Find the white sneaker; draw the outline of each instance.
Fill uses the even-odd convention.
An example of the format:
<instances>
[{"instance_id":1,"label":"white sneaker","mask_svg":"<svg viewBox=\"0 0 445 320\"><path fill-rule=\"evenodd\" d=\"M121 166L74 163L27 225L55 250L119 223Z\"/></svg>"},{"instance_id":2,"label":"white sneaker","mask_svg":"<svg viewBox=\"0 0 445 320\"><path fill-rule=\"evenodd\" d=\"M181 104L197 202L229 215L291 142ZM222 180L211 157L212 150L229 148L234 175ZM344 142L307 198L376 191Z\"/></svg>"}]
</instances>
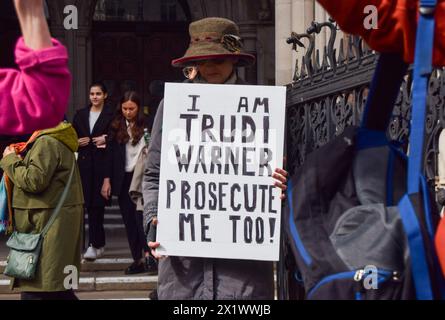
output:
<instances>
[{"instance_id":1,"label":"white sneaker","mask_svg":"<svg viewBox=\"0 0 445 320\"><path fill-rule=\"evenodd\" d=\"M96 249L96 258L101 258L103 256L105 249L103 246L102 248Z\"/></svg>"},{"instance_id":2,"label":"white sneaker","mask_svg":"<svg viewBox=\"0 0 445 320\"><path fill-rule=\"evenodd\" d=\"M86 260L95 261L93 260L97 259L97 249L90 245L82 257Z\"/></svg>"}]
</instances>

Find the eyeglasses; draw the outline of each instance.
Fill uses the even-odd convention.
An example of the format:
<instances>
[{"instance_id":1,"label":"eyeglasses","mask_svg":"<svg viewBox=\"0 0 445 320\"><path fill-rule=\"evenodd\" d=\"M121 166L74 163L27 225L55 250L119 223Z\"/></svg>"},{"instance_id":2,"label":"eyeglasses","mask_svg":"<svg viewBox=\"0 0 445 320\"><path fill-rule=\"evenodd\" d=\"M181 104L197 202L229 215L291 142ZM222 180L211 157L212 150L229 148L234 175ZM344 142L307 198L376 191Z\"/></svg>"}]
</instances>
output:
<instances>
[{"instance_id":1,"label":"eyeglasses","mask_svg":"<svg viewBox=\"0 0 445 320\"><path fill-rule=\"evenodd\" d=\"M185 77L188 79L189 79L193 78L196 74L197 71L196 68L197 67L192 66L186 67L182 70L184 77Z\"/></svg>"},{"instance_id":2,"label":"eyeglasses","mask_svg":"<svg viewBox=\"0 0 445 320\"><path fill-rule=\"evenodd\" d=\"M210 62L215 64L218 65L224 64L227 60L227 58L215 58L213 59L199 60L194 63L198 66L200 66L205 65L205 64Z\"/></svg>"}]
</instances>

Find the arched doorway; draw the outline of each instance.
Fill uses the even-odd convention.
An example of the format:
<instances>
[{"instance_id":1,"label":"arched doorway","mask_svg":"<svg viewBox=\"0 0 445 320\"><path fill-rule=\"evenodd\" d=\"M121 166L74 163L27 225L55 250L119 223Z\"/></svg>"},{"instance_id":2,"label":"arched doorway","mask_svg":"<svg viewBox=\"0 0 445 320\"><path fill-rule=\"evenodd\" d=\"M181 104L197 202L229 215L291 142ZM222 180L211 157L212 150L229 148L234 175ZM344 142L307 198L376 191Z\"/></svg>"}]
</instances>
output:
<instances>
[{"instance_id":1,"label":"arched doorway","mask_svg":"<svg viewBox=\"0 0 445 320\"><path fill-rule=\"evenodd\" d=\"M183 78L182 71L171 67L171 60L181 56L187 47L189 41L188 32L188 26L190 19L190 13L181 1L171 0L98 0L93 20L92 31L93 65L93 79L103 81L109 90L109 101L115 106L125 90L136 90L142 97L145 112L149 117L149 125L152 123L158 103L162 99L164 82L181 81Z\"/></svg>"}]
</instances>

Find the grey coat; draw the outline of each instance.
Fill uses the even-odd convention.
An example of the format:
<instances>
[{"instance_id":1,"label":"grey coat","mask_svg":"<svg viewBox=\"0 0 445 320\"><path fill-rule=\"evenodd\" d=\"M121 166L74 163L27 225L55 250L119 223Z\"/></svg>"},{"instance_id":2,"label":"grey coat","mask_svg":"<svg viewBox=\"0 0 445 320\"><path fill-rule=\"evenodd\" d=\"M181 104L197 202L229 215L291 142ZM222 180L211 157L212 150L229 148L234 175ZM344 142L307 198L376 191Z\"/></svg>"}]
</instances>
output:
<instances>
[{"instance_id":1,"label":"grey coat","mask_svg":"<svg viewBox=\"0 0 445 320\"><path fill-rule=\"evenodd\" d=\"M203 299L207 300L234 299L240 300L257 299L265 300L274 298L273 289L273 262L226 259L218 259L186 257L167 257L159 261L158 292L159 299ZM158 198L162 135L163 102L161 102L157 111L152 130L152 134L143 181L144 214L149 222L157 216L158 206ZM242 80L237 80L236 84L243 84Z\"/></svg>"},{"instance_id":2,"label":"grey coat","mask_svg":"<svg viewBox=\"0 0 445 320\"><path fill-rule=\"evenodd\" d=\"M136 166L135 166L132 179L129 190L129 194L131 199L136 205L136 212L143 212L143 207L142 186L142 182L147 154L147 149L148 148L144 147L141 152L137 160Z\"/></svg>"}]
</instances>

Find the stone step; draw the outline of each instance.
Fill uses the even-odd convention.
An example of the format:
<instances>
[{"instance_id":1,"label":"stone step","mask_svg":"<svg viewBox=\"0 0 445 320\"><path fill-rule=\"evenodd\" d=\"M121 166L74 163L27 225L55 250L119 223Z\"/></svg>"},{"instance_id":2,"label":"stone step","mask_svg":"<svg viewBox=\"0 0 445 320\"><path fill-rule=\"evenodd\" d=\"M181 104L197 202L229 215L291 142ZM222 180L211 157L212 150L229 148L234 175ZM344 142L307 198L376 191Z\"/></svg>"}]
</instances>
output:
<instances>
[{"instance_id":1,"label":"stone step","mask_svg":"<svg viewBox=\"0 0 445 320\"><path fill-rule=\"evenodd\" d=\"M119 291L114 290L112 291L76 291L76 296L81 300L150 300L149 296L152 290L143 290L127 291L129 290ZM10 293L0 294L0 300L20 300L20 293Z\"/></svg>"},{"instance_id":2,"label":"stone step","mask_svg":"<svg viewBox=\"0 0 445 320\"><path fill-rule=\"evenodd\" d=\"M81 271L84 272L110 271L116 271L125 270L132 262L133 264L133 259L127 258L101 258L94 261L90 261L82 260L81 267Z\"/></svg>"},{"instance_id":3,"label":"stone step","mask_svg":"<svg viewBox=\"0 0 445 320\"><path fill-rule=\"evenodd\" d=\"M125 229L125 225L122 223L115 223L117 224L109 223L104 223L104 227L105 231L110 230L110 231L112 230L121 229ZM86 230L90 229L89 228L89 226L86 222L85 227Z\"/></svg>"},{"instance_id":4,"label":"stone step","mask_svg":"<svg viewBox=\"0 0 445 320\"><path fill-rule=\"evenodd\" d=\"M122 219L122 217L120 211L120 207L117 205L111 205L113 206L109 206L105 207L105 218L109 217L111 219ZM85 219L89 218L88 217L88 215L85 210Z\"/></svg>"},{"instance_id":5,"label":"stone step","mask_svg":"<svg viewBox=\"0 0 445 320\"><path fill-rule=\"evenodd\" d=\"M119 271L123 272L132 262L133 264L133 259L129 258L101 258L94 261L90 261L82 260L81 263L81 272L91 272L112 271ZM6 261L0 261L0 272L2 275L6 266Z\"/></svg>"},{"instance_id":6,"label":"stone step","mask_svg":"<svg viewBox=\"0 0 445 320\"><path fill-rule=\"evenodd\" d=\"M111 206L118 206L118 197L114 196L112 196L111 201Z\"/></svg>"},{"instance_id":7,"label":"stone step","mask_svg":"<svg viewBox=\"0 0 445 320\"><path fill-rule=\"evenodd\" d=\"M90 276L92 277L85 276L81 276L79 280L79 286L78 291L103 291L120 290L118 291L127 290L152 290L156 288L158 276L141 275L135 276L127 276L123 275L121 276Z\"/></svg>"},{"instance_id":8,"label":"stone step","mask_svg":"<svg viewBox=\"0 0 445 320\"><path fill-rule=\"evenodd\" d=\"M106 223L108 224L104 224L105 237L106 239L115 238L121 238L126 239L126 231L125 226L123 223L115 224L110 224ZM85 235L88 237L89 226L88 223L85 223Z\"/></svg>"},{"instance_id":9,"label":"stone step","mask_svg":"<svg viewBox=\"0 0 445 320\"><path fill-rule=\"evenodd\" d=\"M0 300L1 298L1 294L11 293L12 292L9 287L10 285L10 280L3 277L1 277L0 280Z\"/></svg>"},{"instance_id":10,"label":"stone step","mask_svg":"<svg viewBox=\"0 0 445 320\"><path fill-rule=\"evenodd\" d=\"M118 216L122 215L120 213L120 207L118 205L115 205L111 206L105 207L105 213L120 215Z\"/></svg>"},{"instance_id":11,"label":"stone step","mask_svg":"<svg viewBox=\"0 0 445 320\"><path fill-rule=\"evenodd\" d=\"M126 276L125 275L119 276L95 276L81 275L79 279L79 286L76 291L82 292L103 291L123 291L152 290L156 289L158 276L154 275L154 276L140 274L142 275ZM10 279L2 275L0 278L0 301L2 294L11 294L15 292L10 290Z\"/></svg>"},{"instance_id":12,"label":"stone step","mask_svg":"<svg viewBox=\"0 0 445 320\"><path fill-rule=\"evenodd\" d=\"M76 292L76 294L80 300L151 300L149 296L152 290L143 290L127 291L129 290L123 291L119 291L113 290L115 291L97 291L93 292L89 291L80 291Z\"/></svg>"},{"instance_id":13,"label":"stone step","mask_svg":"<svg viewBox=\"0 0 445 320\"><path fill-rule=\"evenodd\" d=\"M106 212L104 216L104 223L107 224L119 224L123 223L122 217L120 213L121 212L115 213L110 213ZM89 215L85 214L84 220L87 225L88 223L88 216Z\"/></svg>"}]
</instances>

